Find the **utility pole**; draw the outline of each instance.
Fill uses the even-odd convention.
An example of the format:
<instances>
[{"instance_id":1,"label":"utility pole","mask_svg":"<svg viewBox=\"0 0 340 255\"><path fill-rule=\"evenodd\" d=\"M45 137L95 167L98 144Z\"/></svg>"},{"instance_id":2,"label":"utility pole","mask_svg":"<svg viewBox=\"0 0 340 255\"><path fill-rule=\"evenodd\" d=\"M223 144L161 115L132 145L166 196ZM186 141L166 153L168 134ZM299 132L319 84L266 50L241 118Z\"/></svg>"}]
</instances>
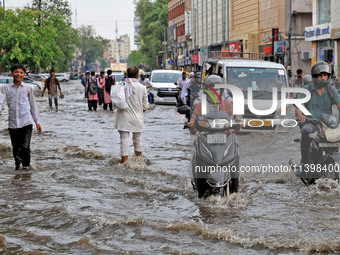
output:
<instances>
[{"instance_id":1,"label":"utility pole","mask_svg":"<svg viewBox=\"0 0 340 255\"><path fill-rule=\"evenodd\" d=\"M41 0L39 0L38 9L40 13L41 10ZM39 17L38 26L42 25L41 24L41 16L39 13Z\"/></svg>"},{"instance_id":2,"label":"utility pole","mask_svg":"<svg viewBox=\"0 0 340 255\"><path fill-rule=\"evenodd\" d=\"M287 66L288 73L290 77L289 77L290 79L292 74L291 69L291 35L292 25L291 27L292 19L292 0L289 0L289 23L288 40L289 46Z\"/></svg>"},{"instance_id":3,"label":"utility pole","mask_svg":"<svg viewBox=\"0 0 340 255\"><path fill-rule=\"evenodd\" d=\"M166 29L168 28L164 27L164 39L163 43L164 47L163 60L163 69L166 69L166 57L167 53L166 55L167 47L166 33Z\"/></svg>"}]
</instances>

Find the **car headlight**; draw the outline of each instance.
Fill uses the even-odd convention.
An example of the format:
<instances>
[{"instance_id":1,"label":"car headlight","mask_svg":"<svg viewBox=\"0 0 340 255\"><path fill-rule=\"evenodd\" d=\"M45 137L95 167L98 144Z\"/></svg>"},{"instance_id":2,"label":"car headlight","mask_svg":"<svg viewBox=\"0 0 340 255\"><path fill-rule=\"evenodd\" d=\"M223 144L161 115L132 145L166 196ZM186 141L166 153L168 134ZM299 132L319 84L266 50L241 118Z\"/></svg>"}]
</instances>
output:
<instances>
[{"instance_id":1,"label":"car headlight","mask_svg":"<svg viewBox=\"0 0 340 255\"><path fill-rule=\"evenodd\" d=\"M201 150L202 155L208 158L212 159L212 154L208 148L202 143L200 144Z\"/></svg>"}]
</instances>

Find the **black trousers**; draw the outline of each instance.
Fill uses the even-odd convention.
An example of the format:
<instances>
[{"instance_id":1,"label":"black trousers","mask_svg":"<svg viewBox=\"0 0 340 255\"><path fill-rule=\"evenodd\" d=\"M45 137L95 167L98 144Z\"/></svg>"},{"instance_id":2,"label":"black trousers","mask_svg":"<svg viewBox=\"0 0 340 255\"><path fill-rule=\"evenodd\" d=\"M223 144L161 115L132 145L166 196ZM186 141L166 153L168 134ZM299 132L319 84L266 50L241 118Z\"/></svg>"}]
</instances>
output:
<instances>
[{"instance_id":1,"label":"black trousers","mask_svg":"<svg viewBox=\"0 0 340 255\"><path fill-rule=\"evenodd\" d=\"M98 96L99 102L98 100L99 105L102 105L104 102L104 94L103 89L98 89Z\"/></svg>"},{"instance_id":2,"label":"black trousers","mask_svg":"<svg viewBox=\"0 0 340 255\"><path fill-rule=\"evenodd\" d=\"M9 129L10 136L13 149L13 155L15 160L15 164L18 165L23 164L23 166L29 166L30 164L30 147L33 125L29 125L22 128L14 129Z\"/></svg>"},{"instance_id":3,"label":"black trousers","mask_svg":"<svg viewBox=\"0 0 340 255\"><path fill-rule=\"evenodd\" d=\"M109 108L112 112L113 109L112 104L112 102L108 104L103 103L103 109L106 110L107 110L107 106L109 106Z\"/></svg>"},{"instance_id":4,"label":"black trousers","mask_svg":"<svg viewBox=\"0 0 340 255\"><path fill-rule=\"evenodd\" d=\"M97 109L97 100L88 100L88 108L91 112L92 111L92 107L95 112Z\"/></svg>"}]
</instances>

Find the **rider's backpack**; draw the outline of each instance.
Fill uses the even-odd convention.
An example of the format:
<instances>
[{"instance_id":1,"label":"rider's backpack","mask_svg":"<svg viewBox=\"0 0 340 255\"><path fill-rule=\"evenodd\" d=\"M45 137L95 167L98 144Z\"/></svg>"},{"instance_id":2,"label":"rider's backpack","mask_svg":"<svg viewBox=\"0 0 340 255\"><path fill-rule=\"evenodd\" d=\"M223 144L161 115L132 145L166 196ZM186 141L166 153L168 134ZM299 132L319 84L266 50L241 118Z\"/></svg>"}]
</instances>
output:
<instances>
[{"instance_id":1,"label":"rider's backpack","mask_svg":"<svg viewBox=\"0 0 340 255\"><path fill-rule=\"evenodd\" d=\"M91 95L94 95L98 93L98 88L95 76L94 78L91 78L90 81L89 87L89 91Z\"/></svg>"},{"instance_id":2,"label":"rider's backpack","mask_svg":"<svg viewBox=\"0 0 340 255\"><path fill-rule=\"evenodd\" d=\"M327 90L328 95L331 103L331 109L333 105L337 103L334 100L333 93L333 89L332 85L328 84L326 88ZM312 88L312 84L309 84L308 87L308 89L311 94L311 99L314 91Z\"/></svg>"},{"instance_id":3,"label":"rider's backpack","mask_svg":"<svg viewBox=\"0 0 340 255\"><path fill-rule=\"evenodd\" d=\"M112 76L107 76L105 80L105 89L110 95L111 91L111 86L113 86L115 82L115 78Z\"/></svg>"}]
</instances>

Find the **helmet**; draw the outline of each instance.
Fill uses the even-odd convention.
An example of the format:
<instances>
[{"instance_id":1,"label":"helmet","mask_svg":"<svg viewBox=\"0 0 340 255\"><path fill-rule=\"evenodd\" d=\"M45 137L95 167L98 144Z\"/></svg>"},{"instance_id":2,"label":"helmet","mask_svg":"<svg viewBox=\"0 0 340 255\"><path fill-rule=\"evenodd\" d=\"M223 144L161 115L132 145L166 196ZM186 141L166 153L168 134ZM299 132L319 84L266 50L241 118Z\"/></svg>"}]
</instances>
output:
<instances>
[{"instance_id":1,"label":"helmet","mask_svg":"<svg viewBox=\"0 0 340 255\"><path fill-rule=\"evenodd\" d=\"M209 86L214 88L216 84L223 84L223 80L220 76L213 74L205 78L203 82L203 87L205 87L204 84L209 85ZM214 104L216 103L219 104L219 101L215 93L211 91L210 91L211 93L207 95L207 99L209 103ZM220 97L221 99L224 91L224 89L216 89L215 90ZM214 98L214 100L212 98L210 95L211 94ZM206 90L205 88L204 93L207 93ZM210 90L209 88L208 90ZM214 101L215 100L215 103Z\"/></svg>"},{"instance_id":2,"label":"helmet","mask_svg":"<svg viewBox=\"0 0 340 255\"><path fill-rule=\"evenodd\" d=\"M143 72L139 75L144 76L146 76L146 74L147 73Z\"/></svg>"},{"instance_id":3,"label":"helmet","mask_svg":"<svg viewBox=\"0 0 340 255\"><path fill-rule=\"evenodd\" d=\"M315 63L312 68L311 71L312 77L315 85L322 87L326 87L329 83L331 74L331 69L328 63L324 61L320 61L316 63ZM317 76L322 73L326 73L328 75L328 79L325 81L321 81L317 79Z\"/></svg>"},{"instance_id":4,"label":"helmet","mask_svg":"<svg viewBox=\"0 0 340 255\"><path fill-rule=\"evenodd\" d=\"M194 71L193 73L192 71L189 75L190 78L194 77L195 75Z\"/></svg>"},{"instance_id":5,"label":"helmet","mask_svg":"<svg viewBox=\"0 0 340 255\"><path fill-rule=\"evenodd\" d=\"M311 75L305 75L304 78L303 83L304 81L304 85L307 85L313 82L313 79Z\"/></svg>"}]
</instances>

